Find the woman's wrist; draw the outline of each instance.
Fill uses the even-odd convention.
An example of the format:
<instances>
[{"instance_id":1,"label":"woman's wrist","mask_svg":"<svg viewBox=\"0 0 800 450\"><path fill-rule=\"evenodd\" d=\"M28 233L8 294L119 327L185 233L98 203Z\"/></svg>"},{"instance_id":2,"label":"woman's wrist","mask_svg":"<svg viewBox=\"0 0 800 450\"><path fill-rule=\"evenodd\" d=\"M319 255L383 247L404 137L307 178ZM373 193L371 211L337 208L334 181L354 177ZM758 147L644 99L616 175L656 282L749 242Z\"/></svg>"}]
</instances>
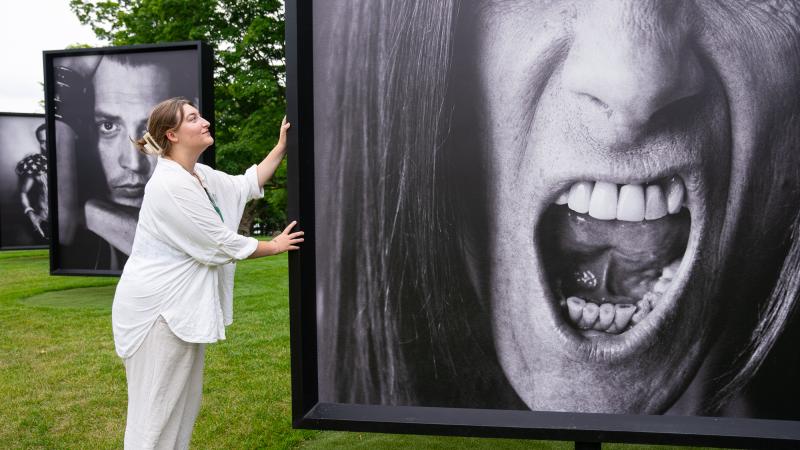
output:
<instances>
[{"instance_id":1,"label":"woman's wrist","mask_svg":"<svg viewBox=\"0 0 800 450\"><path fill-rule=\"evenodd\" d=\"M279 160L281 159L285 156L286 152L286 146L284 143L283 145L279 143L270 151L270 154L274 155L275 158L276 156Z\"/></svg>"},{"instance_id":2,"label":"woman's wrist","mask_svg":"<svg viewBox=\"0 0 800 450\"><path fill-rule=\"evenodd\" d=\"M273 239L267 242L268 246L268 255L271 256L278 254L280 251L278 243L276 242L274 238Z\"/></svg>"},{"instance_id":3,"label":"woman's wrist","mask_svg":"<svg viewBox=\"0 0 800 450\"><path fill-rule=\"evenodd\" d=\"M276 245L271 241L259 241L255 251L247 258L251 258L249 259L270 256L274 255L276 251Z\"/></svg>"}]
</instances>

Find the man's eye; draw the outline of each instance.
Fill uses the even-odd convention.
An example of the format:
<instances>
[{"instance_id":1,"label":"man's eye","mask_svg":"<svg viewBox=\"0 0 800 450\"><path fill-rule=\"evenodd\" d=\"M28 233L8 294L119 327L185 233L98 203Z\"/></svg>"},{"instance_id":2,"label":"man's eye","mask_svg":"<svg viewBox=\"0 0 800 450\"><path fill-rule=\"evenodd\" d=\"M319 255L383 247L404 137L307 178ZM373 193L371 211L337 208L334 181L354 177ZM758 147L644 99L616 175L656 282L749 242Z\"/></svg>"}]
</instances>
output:
<instances>
[{"instance_id":1,"label":"man's eye","mask_svg":"<svg viewBox=\"0 0 800 450\"><path fill-rule=\"evenodd\" d=\"M98 129L101 134L110 134L116 132L118 128L117 124L111 121L101 121L97 123Z\"/></svg>"}]
</instances>

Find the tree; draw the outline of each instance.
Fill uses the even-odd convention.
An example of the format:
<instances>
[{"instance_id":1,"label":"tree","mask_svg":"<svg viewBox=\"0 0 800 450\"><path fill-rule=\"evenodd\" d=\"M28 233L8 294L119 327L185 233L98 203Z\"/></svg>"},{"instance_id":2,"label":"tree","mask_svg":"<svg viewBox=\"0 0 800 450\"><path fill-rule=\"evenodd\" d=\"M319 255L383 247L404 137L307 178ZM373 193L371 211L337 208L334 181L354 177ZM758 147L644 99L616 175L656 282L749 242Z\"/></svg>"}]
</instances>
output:
<instances>
[{"instance_id":1,"label":"tree","mask_svg":"<svg viewBox=\"0 0 800 450\"><path fill-rule=\"evenodd\" d=\"M70 7L82 23L90 26L98 37L115 45L123 45L198 40L207 42L214 50L215 68L214 73L216 160L217 168L230 173L240 173L253 163L261 160L277 141L277 132L285 110L284 20L282 0L130 0L110 1L70 0ZM269 230L281 230L286 220L286 170L284 161L266 188L265 199L248 204L239 231L247 233L255 219Z\"/></svg>"}]
</instances>

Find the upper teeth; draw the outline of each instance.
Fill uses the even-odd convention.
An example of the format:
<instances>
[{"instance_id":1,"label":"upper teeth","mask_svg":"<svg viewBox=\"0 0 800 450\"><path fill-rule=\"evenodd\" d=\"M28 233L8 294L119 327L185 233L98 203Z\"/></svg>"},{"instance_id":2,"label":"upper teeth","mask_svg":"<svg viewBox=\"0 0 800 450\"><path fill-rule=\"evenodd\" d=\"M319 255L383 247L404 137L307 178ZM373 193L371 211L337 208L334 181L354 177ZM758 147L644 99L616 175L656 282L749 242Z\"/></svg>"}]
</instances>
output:
<instances>
[{"instance_id":1,"label":"upper teeth","mask_svg":"<svg viewBox=\"0 0 800 450\"><path fill-rule=\"evenodd\" d=\"M617 184L603 181L580 181L575 183L558 197L555 203L559 205L567 204L570 209L579 213L587 213L596 219L607 220L638 221L659 219L669 214L675 214L679 212L684 204L685 188L681 178L674 175L666 184L666 196L661 184L652 184L645 186L638 184L627 184L619 186Z\"/></svg>"}]
</instances>

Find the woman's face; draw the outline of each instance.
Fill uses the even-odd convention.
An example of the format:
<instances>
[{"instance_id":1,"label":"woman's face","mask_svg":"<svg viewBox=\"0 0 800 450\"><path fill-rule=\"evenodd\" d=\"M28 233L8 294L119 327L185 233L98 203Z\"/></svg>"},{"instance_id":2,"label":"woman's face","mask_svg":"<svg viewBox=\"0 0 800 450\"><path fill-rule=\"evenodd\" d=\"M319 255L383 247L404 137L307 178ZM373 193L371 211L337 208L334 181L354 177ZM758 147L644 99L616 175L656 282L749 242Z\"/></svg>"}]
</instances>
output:
<instances>
[{"instance_id":1,"label":"woman's face","mask_svg":"<svg viewBox=\"0 0 800 450\"><path fill-rule=\"evenodd\" d=\"M173 143L178 143L188 148L203 150L212 144L214 140L210 133L210 123L200 115L199 111L193 106L186 104L182 106L183 120L178 128L174 132L174 138Z\"/></svg>"},{"instance_id":2,"label":"woman's face","mask_svg":"<svg viewBox=\"0 0 800 450\"><path fill-rule=\"evenodd\" d=\"M486 175L490 201L491 300L496 349L508 379L528 406L536 410L661 413L683 392L709 353L720 329L749 302L761 301L765 296L743 299L730 287L738 275L756 273L772 255L762 248L779 247L776 235L756 223L782 230L788 226L787 201L796 201L797 181L785 167L796 167L800 109L800 8L794 0L756 1L576 0L500 0L467 3L461 12L462 28L471 30L475 71L470 99L481 105L479 131L489 162Z\"/></svg>"}]
</instances>

